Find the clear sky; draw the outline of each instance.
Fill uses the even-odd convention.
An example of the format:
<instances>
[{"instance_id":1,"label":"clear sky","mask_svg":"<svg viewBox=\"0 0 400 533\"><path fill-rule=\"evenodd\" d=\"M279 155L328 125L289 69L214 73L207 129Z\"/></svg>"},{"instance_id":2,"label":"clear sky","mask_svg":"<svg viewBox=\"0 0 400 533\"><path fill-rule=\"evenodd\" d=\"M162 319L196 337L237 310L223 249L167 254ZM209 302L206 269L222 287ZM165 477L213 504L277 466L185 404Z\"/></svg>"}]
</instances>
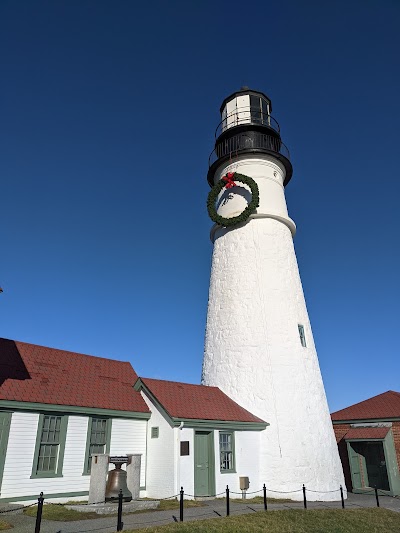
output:
<instances>
[{"instance_id":1,"label":"clear sky","mask_svg":"<svg viewBox=\"0 0 400 533\"><path fill-rule=\"evenodd\" d=\"M400 391L400 281L399 212L400 36L400 3L396 1L206 1L0 0L0 170L1 176L0 253L0 336L100 356L130 361L139 375L198 383L200 379L212 247L209 238L210 221L206 212L208 154L212 151L220 102L244 84L269 95L295 170L286 192L289 212L299 228L294 242L331 411L390 389Z\"/></svg>"}]
</instances>

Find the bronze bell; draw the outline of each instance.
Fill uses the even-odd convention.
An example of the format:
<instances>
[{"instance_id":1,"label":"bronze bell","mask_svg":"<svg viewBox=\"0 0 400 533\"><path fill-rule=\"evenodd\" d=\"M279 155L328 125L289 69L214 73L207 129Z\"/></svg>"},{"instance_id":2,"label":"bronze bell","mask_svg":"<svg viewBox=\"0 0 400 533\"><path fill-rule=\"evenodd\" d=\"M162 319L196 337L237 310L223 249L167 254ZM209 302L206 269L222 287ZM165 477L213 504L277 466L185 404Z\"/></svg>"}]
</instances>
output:
<instances>
[{"instance_id":1,"label":"bronze bell","mask_svg":"<svg viewBox=\"0 0 400 533\"><path fill-rule=\"evenodd\" d=\"M127 472L121 469L123 462L111 461L115 464L115 469L111 470L108 474L105 497L105 501L118 501L119 492L122 488L123 502L130 502L132 499L132 494L129 490L127 486Z\"/></svg>"}]
</instances>

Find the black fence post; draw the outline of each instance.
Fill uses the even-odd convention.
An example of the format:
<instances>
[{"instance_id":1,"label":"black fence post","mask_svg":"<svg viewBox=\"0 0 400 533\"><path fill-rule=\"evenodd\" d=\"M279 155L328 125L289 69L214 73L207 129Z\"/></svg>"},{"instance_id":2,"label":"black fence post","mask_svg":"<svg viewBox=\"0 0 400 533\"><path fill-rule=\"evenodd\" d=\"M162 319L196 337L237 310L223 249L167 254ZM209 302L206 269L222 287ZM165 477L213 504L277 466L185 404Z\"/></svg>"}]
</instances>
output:
<instances>
[{"instance_id":1,"label":"black fence post","mask_svg":"<svg viewBox=\"0 0 400 533\"><path fill-rule=\"evenodd\" d=\"M181 487L180 492L180 522L183 522L183 518L184 500L184 492L183 487Z\"/></svg>"},{"instance_id":2,"label":"black fence post","mask_svg":"<svg viewBox=\"0 0 400 533\"><path fill-rule=\"evenodd\" d=\"M304 484L303 485L302 489L303 491L303 497L304 505L304 509L307 509L307 503L306 492L306 488Z\"/></svg>"},{"instance_id":3,"label":"black fence post","mask_svg":"<svg viewBox=\"0 0 400 533\"><path fill-rule=\"evenodd\" d=\"M376 486L375 485L374 491L375 489L375 495L376 499L377 507L380 507L378 492L378 490Z\"/></svg>"},{"instance_id":4,"label":"black fence post","mask_svg":"<svg viewBox=\"0 0 400 533\"><path fill-rule=\"evenodd\" d=\"M43 503L44 501L43 492L41 492L39 497L38 500L38 505L36 519L35 529L35 533L40 533L41 523L42 515Z\"/></svg>"},{"instance_id":5,"label":"black fence post","mask_svg":"<svg viewBox=\"0 0 400 533\"><path fill-rule=\"evenodd\" d=\"M226 489L226 516L229 516L230 514L230 510L229 493L229 488L227 484Z\"/></svg>"},{"instance_id":6,"label":"black fence post","mask_svg":"<svg viewBox=\"0 0 400 533\"><path fill-rule=\"evenodd\" d=\"M267 497L266 490L266 486L264 483L263 487L263 491L264 507L265 511L267 511Z\"/></svg>"},{"instance_id":7,"label":"black fence post","mask_svg":"<svg viewBox=\"0 0 400 533\"><path fill-rule=\"evenodd\" d=\"M123 530L122 513L122 506L123 498L122 489L120 489L118 496L118 508L117 527L117 532L119 532Z\"/></svg>"},{"instance_id":8,"label":"black fence post","mask_svg":"<svg viewBox=\"0 0 400 533\"><path fill-rule=\"evenodd\" d=\"M345 507L345 505L344 498L342 485L340 485L340 489L341 501L342 509L346 508Z\"/></svg>"}]
</instances>

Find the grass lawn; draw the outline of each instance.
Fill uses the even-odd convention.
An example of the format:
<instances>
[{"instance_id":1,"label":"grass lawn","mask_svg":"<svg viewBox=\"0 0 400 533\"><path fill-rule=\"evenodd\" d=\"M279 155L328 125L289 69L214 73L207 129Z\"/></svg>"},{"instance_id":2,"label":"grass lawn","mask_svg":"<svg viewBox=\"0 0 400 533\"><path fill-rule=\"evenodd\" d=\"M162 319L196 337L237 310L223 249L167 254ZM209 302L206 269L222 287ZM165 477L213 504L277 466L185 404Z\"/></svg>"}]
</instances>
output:
<instances>
[{"instance_id":1,"label":"grass lawn","mask_svg":"<svg viewBox=\"0 0 400 533\"><path fill-rule=\"evenodd\" d=\"M179 509L179 500L169 499L171 500L161 500L160 502L160 506L156 509L153 510L157 511L170 510L175 509ZM205 505L202 501L188 500L184 500L184 508L201 507ZM145 512L148 512L152 510L150 510L145 510Z\"/></svg>"},{"instance_id":2,"label":"grass lawn","mask_svg":"<svg viewBox=\"0 0 400 533\"><path fill-rule=\"evenodd\" d=\"M167 533L171 532L190 533L241 533L245 532L274 533L400 533L400 514L380 508L372 509L342 510L294 510L259 512L240 516L172 524L170 525L147 528L143 530L147 533ZM124 530L124 533L136 533L136 530Z\"/></svg>"},{"instance_id":3,"label":"grass lawn","mask_svg":"<svg viewBox=\"0 0 400 533\"><path fill-rule=\"evenodd\" d=\"M81 512L65 508L63 505L51 504L45 504L43 507L42 518L46 520L59 521L73 521L103 518L109 516L116 516L116 513L112 515L101 515L94 512ZM159 508L153 509L149 509L128 513L123 513L123 516L139 513L157 511L179 509L179 500L161 500ZM202 502L187 500L184 503L184 508L195 507L199 507L204 505ZM23 511L25 515L36 517L37 511L37 506L33 506L27 508ZM76 502L71 503L75 504Z\"/></svg>"},{"instance_id":4,"label":"grass lawn","mask_svg":"<svg viewBox=\"0 0 400 533\"><path fill-rule=\"evenodd\" d=\"M0 520L0 531L5 530L11 529L13 526L7 522L2 520Z\"/></svg>"},{"instance_id":5,"label":"grass lawn","mask_svg":"<svg viewBox=\"0 0 400 533\"><path fill-rule=\"evenodd\" d=\"M107 515L99 515L94 512L82 512L66 509L63 505L49 504L44 504L42 514L42 519L57 521L73 521L100 518ZM37 511L37 505L24 509L23 513L29 516L36 517Z\"/></svg>"}]
</instances>

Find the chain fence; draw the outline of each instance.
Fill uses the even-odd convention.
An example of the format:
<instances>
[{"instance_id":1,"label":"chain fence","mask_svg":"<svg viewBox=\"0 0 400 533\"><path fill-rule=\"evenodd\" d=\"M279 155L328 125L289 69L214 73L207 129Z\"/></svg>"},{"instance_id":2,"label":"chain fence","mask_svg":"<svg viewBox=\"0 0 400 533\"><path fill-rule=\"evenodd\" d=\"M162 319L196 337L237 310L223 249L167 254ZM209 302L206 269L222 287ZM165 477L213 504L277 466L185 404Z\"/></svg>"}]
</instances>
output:
<instances>
[{"instance_id":1,"label":"chain fence","mask_svg":"<svg viewBox=\"0 0 400 533\"><path fill-rule=\"evenodd\" d=\"M239 492L231 491L227 485L225 491L210 495L198 495L186 493L182 486L179 493L162 498L147 498L142 501L151 502L158 502L170 500L174 500L179 501L179 517L172 514L172 520L176 522L184 522L184 499L200 499L206 501L216 500L222 497L221 502L225 499L225 514L218 506L218 510L214 509L210 509L203 513L196 511L194 516L197 518L219 516L230 516L231 512L235 513L242 513L246 508L257 513L260 509L252 508L246 501L247 496L251 496L250 501L255 495L262 494L262 501L265 512L268 510L268 499L272 503L276 500L266 493L287 496L288 494L303 493L303 507L307 510L307 493L324 494L340 493L340 500L342 509L345 509L344 489L341 485L338 489L325 491L310 489L304 485L300 488L289 491L280 491L268 488L264 484L261 489L249 492L245 491ZM64 507L66 503L50 502L45 501L44 493L40 493L37 502L27 505L23 505L19 507L0 510L0 515L4 515L24 510L31 507L37 506L35 530L35 533L40 533L42 518L43 507L47 505L60 506ZM387 494L384 490L375 487L368 490L364 490L359 496L375 495L376 507L380 507L380 498L384 497L397 498ZM123 531L124 525L122 520L123 506L123 495L121 489L118 496L116 532ZM144 527L157 523L166 522L171 522L171 516L164 518L159 518L152 520L141 521ZM90 511L92 505L98 505L111 503L104 500L93 503L78 503L83 507L88 506ZM241 496L242 502L242 508L237 500L231 497L237 495ZM231 511L231 499L236 507ZM127 510L125 514L130 515L135 512ZM301 500L296 500L292 503L301 503ZM114 526L105 526L105 529L110 529ZM74 501L67 504L72 506ZM321 505L327 502L320 501ZM354 504L349 504L349 506L354 506ZM262 503L257 501L253 503ZM108 514L107 518L111 518Z\"/></svg>"}]
</instances>

